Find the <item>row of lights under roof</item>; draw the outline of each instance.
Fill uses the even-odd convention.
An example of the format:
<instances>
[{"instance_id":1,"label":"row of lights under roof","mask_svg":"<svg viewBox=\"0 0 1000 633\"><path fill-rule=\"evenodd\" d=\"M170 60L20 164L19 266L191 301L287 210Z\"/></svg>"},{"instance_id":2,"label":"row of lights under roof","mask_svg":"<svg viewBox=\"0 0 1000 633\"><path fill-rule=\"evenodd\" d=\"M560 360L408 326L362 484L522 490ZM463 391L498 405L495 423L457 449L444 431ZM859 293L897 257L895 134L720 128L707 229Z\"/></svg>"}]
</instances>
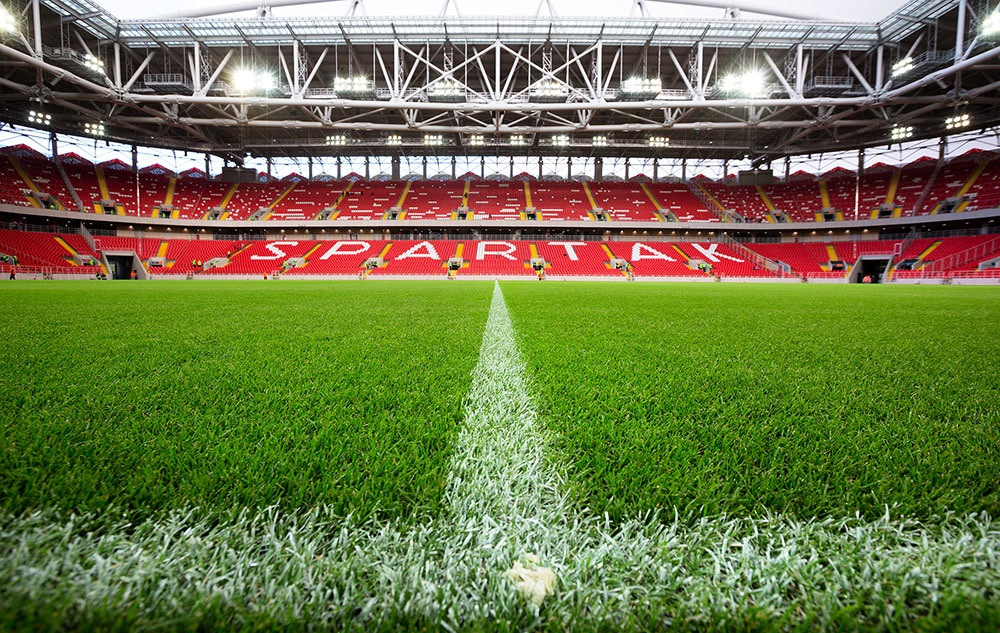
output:
<instances>
[{"instance_id":1,"label":"row of lights under roof","mask_svg":"<svg viewBox=\"0 0 1000 633\"><path fill-rule=\"evenodd\" d=\"M948 116L945 120L945 130L959 130L967 128L971 125L971 119L970 115L965 113ZM890 129L890 140L895 141L902 141L911 138L914 132L913 126L897 124Z\"/></svg>"},{"instance_id":2,"label":"row of lights under roof","mask_svg":"<svg viewBox=\"0 0 1000 633\"><path fill-rule=\"evenodd\" d=\"M344 146L350 144L350 139L345 135L339 134L327 137L326 144L330 146ZM429 146L438 146L446 144L443 135L437 134L426 134L423 140L423 144ZM669 138L661 136L653 136L648 139L648 146L656 148L669 147ZM560 134L552 136L552 145L563 147L568 146L572 139L568 134ZM486 146L486 137L481 134L472 134L465 143L469 146ZM592 147L608 147L608 137L601 135L596 135L591 138ZM511 146L523 146L528 144L528 139L522 135L512 135L509 140ZM386 145L403 145L403 136L396 134L387 135Z\"/></svg>"},{"instance_id":3,"label":"row of lights under roof","mask_svg":"<svg viewBox=\"0 0 1000 633\"><path fill-rule=\"evenodd\" d=\"M341 134L326 136L326 146L345 146L350 144L351 140L347 135ZM426 134L423 139L423 144L429 146L440 146L445 144L444 136L440 134ZM659 148L669 147L669 138L662 136L651 136L647 141L648 147ZM552 145L563 147L570 145L571 137L565 133L552 136ZM481 134L475 134L468 137L467 146L484 146L487 138ZM591 138L592 147L608 147L608 136L596 135ZM528 139L523 135L511 135L509 142L511 146L524 146L528 144ZM403 144L403 137L398 134L391 134L386 137L386 144L397 146ZM88 134L103 135L103 125L100 125L100 132L88 130Z\"/></svg>"},{"instance_id":4,"label":"row of lights under roof","mask_svg":"<svg viewBox=\"0 0 1000 633\"><path fill-rule=\"evenodd\" d=\"M27 119L30 124L42 127L49 127L52 123L52 115L41 111L30 110ZM98 121L94 122L86 122L83 126L83 130L86 135L98 137L103 137L105 134L105 127L103 122Z\"/></svg>"},{"instance_id":5,"label":"row of lights under roof","mask_svg":"<svg viewBox=\"0 0 1000 633\"><path fill-rule=\"evenodd\" d=\"M945 123L946 130L956 130L968 128L972 122L969 114L957 114L946 118ZM913 126L895 125L890 129L890 140L895 141L901 141L912 137L914 130ZM655 135L647 138L647 145L652 148L660 149L670 147L670 137ZM572 138L566 134L556 134L551 137L552 146L565 147L570 145ZM424 136L424 145L433 146L445 145L443 136L439 134L429 134ZM349 138L344 135L327 136L327 145L341 146L349 144ZM468 137L467 146L484 146L486 142L485 135L475 134ZM601 135L596 135L591 138L591 146L596 147L608 147L608 137ZM524 146L528 144L528 139L522 135L511 135L509 142L511 146ZM402 145L403 139L401 135L392 134L387 137L386 145Z\"/></svg>"}]
</instances>

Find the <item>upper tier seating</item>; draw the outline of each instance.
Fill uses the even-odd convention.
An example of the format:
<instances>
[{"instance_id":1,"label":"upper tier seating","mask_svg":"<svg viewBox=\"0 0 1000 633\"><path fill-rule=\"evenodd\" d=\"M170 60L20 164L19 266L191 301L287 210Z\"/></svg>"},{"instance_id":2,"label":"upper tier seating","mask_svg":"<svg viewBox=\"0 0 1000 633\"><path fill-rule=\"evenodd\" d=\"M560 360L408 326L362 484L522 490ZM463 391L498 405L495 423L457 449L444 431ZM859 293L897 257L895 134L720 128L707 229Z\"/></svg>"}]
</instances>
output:
<instances>
[{"instance_id":1,"label":"upper tier seating","mask_svg":"<svg viewBox=\"0 0 1000 633\"><path fill-rule=\"evenodd\" d=\"M118 160L98 166L95 170L100 169L103 173L109 196L109 199L122 206L127 215L142 215L149 216L152 207L149 203L148 199L140 201L137 195L137 189L141 190L142 186L137 180L136 174L127 166ZM156 204L163 202L161 198Z\"/></svg>"},{"instance_id":2,"label":"upper tier seating","mask_svg":"<svg viewBox=\"0 0 1000 633\"><path fill-rule=\"evenodd\" d=\"M55 164L42 156L22 156L17 159L39 191L47 193L57 200L65 210L77 210L73 198Z\"/></svg>"},{"instance_id":3,"label":"upper tier seating","mask_svg":"<svg viewBox=\"0 0 1000 633\"><path fill-rule=\"evenodd\" d=\"M749 222L764 222L770 212L764 200L754 186L729 185L721 183L715 183L708 181L702 181L698 183L726 209L737 213Z\"/></svg>"},{"instance_id":4,"label":"upper tier seating","mask_svg":"<svg viewBox=\"0 0 1000 633\"><path fill-rule=\"evenodd\" d=\"M966 194L970 200L967 210L993 209L1000 208L1000 159L994 159L989 162L986 167Z\"/></svg>"},{"instance_id":5,"label":"upper tier seating","mask_svg":"<svg viewBox=\"0 0 1000 633\"><path fill-rule=\"evenodd\" d=\"M234 194L225 205L228 218L234 220L246 220L259 210L263 208L268 208L293 184L279 181L274 181L267 183L241 183L237 185Z\"/></svg>"},{"instance_id":6,"label":"upper tier seating","mask_svg":"<svg viewBox=\"0 0 1000 633\"><path fill-rule=\"evenodd\" d=\"M817 181L803 179L787 183L772 184L762 187L764 191L776 209L785 213L791 221L800 222L809 222L815 220L815 214L821 211L824 207L820 189Z\"/></svg>"},{"instance_id":7,"label":"upper tier seating","mask_svg":"<svg viewBox=\"0 0 1000 633\"><path fill-rule=\"evenodd\" d=\"M609 220L622 221L630 220L648 222L658 220L655 204L651 201L639 183L627 182L600 182L588 184L590 190L598 207L603 209Z\"/></svg>"},{"instance_id":8,"label":"upper tier seating","mask_svg":"<svg viewBox=\"0 0 1000 633\"><path fill-rule=\"evenodd\" d=\"M651 183L646 185L649 190L657 199L665 216L671 213L681 222L697 221L702 222L720 222L719 216L711 211L694 195L685 183Z\"/></svg>"},{"instance_id":9,"label":"upper tier seating","mask_svg":"<svg viewBox=\"0 0 1000 633\"><path fill-rule=\"evenodd\" d=\"M926 198L918 211L920 215L935 213L940 210L940 205L950 198L956 197L978 168L978 162L970 160L956 160L942 166L937 176L928 191Z\"/></svg>"},{"instance_id":10,"label":"upper tier seating","mask_svg":"<svg viewBox=\"0 0 1000 633\"><path fill-rule=\"evenodd\" d=\"M275 204L268 219L273 220L311 220L320 214L323 210L334 206L347 184L346 182L308 181L300 181L290 193Z\"/></svg>"},{"instance_id":11,"label":"upper tier seating","mask_svg":"<svg viewBox=\"0 0 1000 633\"><path fill-rule=\"evenodd\" d=\"M826 180L826 185L831 207L842 212L845 219L854 219L854 212L857 205L858 219L869 219L873 211L886 202L890 184L893 175L892 171L887 169L865 174L861 179L859 187L856 175L849 172L841 172L836 177Z\"/></svg>"},{"instance_id":12,"label":"upper tier seating","mask_svg":"<svg viewBox=\"0 0 1000 633\"><path fill-rule=\"evenodd\" d=\"M381 220L388 210L395 207L398 203L406 184L400 181L356 181L351 187L344 199L338 207L337 219L368 220Z\"/></svg>"},{"instance_id":13,"label":"upper tier seating","mask_svg":"<svg viewBox=\"0 0 1000 633\"><path fill-rule=\"evenodd\" d=\"M26 195L23 190L30 189L6 155L0 155L0 203L21 206L34 206Z\"/></svg>"},{"instance_id":14,"label":"upper tier seating","mask_svg":"<svg viewBox=\"0 0 1000 633\"><path fill-rule=\"evenodd\" d=\"M92 164L64 157L61 162L72 186L76 191L83 205L85 212L93 213L104 199L95 169Z\"/></svg>"},{"instance_id":15,"label":"upper tier seating","mask_svg":"<svg viewBox=\"0 0 1000 633\"><path fill-rule=\"evenodd\" d=\"M403 204L406 214L406 218L414 220L431 220L452 219L454 211L462 205L465 183L461 181L415 181L410 183L410 187Z\"/></svg>"},{"instance_id":16,"label":"upper tier seating","mask_svg":"<svg viewBox=\"0 0 1000 633\"><path fill-rule=\"evenodd\" d=\"M524 188L524 183L517 181L505 182L483 181L474 181L469 183L468 205L475 215L475 219L494 220L520 220L520 213L526 208Z\"/></svg>"},{"instance_id":17,"label":"upper tier seating","mask_svg":"<svg viewBox=\"0 0 1000 633\"><path fill-rule=\"evenodd\" d=\"M190 176L177 178L171 204L173 205L179 218L188 219L200 219L209 211L216 208L220 208L225 198L232 187L232 184L219 181L208 180L202 175L195 177Z\"/></svg>"},{"instance_id":18,"label":"upper tier seating","mask_svg":"<svg viewBox=\"0 0 1000 633\"><path fill-rule=\"evenodd\" d=\"M532 204L537 211L540 220L587 220L592 209L581 183L575 182L535 182L530 184L531 198Z\"/></svg>"},{"instance_id":19,"label":"upper tier seating","mask_svg":"<svg viewBox=\"0 0 1000 633\"><path fill-rule=\"evenodd\" d=\"M925 189L929 184L934 173L935 161L931 160L921 160L906 166L900 172L899 179L894 198L892 202L901 208L901 216L908 217L915 215L916 207Z\"/></svg>"}]
</instances>

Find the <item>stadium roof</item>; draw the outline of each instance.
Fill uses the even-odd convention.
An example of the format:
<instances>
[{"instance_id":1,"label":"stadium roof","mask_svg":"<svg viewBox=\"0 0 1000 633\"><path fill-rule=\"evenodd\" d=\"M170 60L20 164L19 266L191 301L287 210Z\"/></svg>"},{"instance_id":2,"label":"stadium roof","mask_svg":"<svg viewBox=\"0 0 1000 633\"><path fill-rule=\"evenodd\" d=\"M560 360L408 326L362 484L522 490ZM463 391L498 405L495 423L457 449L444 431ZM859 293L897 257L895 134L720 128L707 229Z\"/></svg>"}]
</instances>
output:
<instances>
[{"instance_id":1,"label":"stadium roof","mask_svg":"<svg viewBox=\"0 0 1000 633\"><path fill-rule=\"evenodd\" d=\"M986 1L911 0L876 23L750 16L731 9L725 19L650 17L639 0L637 17L367 16L357 12L361 0L350 0L344 16L278 18L261 6L254 16L119 19L91 0L13 0L17 31L0 41L0 58L5 64L0 119L15 124L49 127L58 132L102 136L129 143L205 151L223 155L297 156L394 154L742 158L748 155L762 162L792 154L850 149L997 125L999 119L1000 33L986 32L996 9Z\"/></svg>"}]
</instances>

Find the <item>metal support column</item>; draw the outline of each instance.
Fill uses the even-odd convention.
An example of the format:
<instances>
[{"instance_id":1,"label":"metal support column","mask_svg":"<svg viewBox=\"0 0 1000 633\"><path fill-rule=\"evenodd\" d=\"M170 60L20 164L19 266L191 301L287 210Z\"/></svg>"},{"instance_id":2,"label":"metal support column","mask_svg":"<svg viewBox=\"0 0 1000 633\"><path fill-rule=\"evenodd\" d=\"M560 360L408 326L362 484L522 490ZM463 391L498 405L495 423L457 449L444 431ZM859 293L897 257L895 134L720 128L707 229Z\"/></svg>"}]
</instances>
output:
<instances>
[{"instance_id":1,"label":"metal support column","mask_svg":"<svg viewBox=\"0 0 1000 633\"><path fill-rule=\"evenodd\" d=\"M854 211L854 220L857 220L859 216L860 206L860 198L861 180L864 174L865 154L864 149L859 149L856 174L855 206Z\"/></svg>"}]
</instances>

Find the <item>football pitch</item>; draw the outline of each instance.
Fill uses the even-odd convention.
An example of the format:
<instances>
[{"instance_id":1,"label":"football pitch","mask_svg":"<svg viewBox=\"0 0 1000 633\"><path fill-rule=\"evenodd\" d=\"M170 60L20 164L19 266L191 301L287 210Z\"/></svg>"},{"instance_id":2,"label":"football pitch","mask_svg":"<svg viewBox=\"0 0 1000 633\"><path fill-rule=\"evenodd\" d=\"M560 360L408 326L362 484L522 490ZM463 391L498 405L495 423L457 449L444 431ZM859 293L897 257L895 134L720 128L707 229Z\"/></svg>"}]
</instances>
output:
<instances>
[{"instance_id":1,"label":"football pitch","mask_svg":"<svg viewBox=\"0 0 1000 633\"><path fill-rule=\"evenodd\" d=\"M628 630L981 629L1000 624L1000 373L1000 292L971 287L507 282L17 282L0 285L0 617L3 629L267 628ZM557 582L522 594L506 572L516 564L552 570Z\"/></svg>"}]
</instances>

